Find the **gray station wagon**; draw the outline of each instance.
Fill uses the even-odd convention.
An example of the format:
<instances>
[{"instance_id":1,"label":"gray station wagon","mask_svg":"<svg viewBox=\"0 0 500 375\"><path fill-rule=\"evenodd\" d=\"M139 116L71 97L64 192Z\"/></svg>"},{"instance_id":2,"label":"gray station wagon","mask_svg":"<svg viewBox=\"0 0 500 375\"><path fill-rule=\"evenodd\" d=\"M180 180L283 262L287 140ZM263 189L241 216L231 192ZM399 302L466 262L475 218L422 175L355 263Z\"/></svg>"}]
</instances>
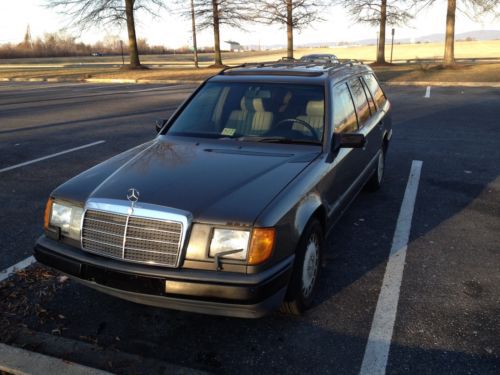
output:
<instances>
[{"instance_id":1,"label":"gray station wagon","mask_svg":"<svg viewBox=\"0 0 500 375\"><path fill-rule=\"evenodd\" d=\"M46 206L44 230L35 247L36 259L90 287L134 302L194 312L242 317L260 317L282 306L285 311L298 314L311 306L317 288L326 235L362 188L379 189L383 178L385 159L391 135L390 104L370 67L352 61L320 62L283 61L275 63L249 64L225 70L205 81L179 108L169 120L157 122L158 136L153 140L118 155L71 179L53 191Z\"/></svg>"}]
</instances>

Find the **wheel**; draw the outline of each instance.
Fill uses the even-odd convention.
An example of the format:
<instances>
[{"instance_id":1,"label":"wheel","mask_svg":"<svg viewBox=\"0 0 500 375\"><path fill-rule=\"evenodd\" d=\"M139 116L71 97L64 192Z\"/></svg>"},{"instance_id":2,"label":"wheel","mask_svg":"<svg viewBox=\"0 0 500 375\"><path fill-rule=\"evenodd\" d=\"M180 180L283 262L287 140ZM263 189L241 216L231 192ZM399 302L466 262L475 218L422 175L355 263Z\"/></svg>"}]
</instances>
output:
<instances>
[{"instance_id":1,"label":"wheel","mask_svg":"<svg viewBox=\"0 0 500 375\"><path fill-rule=\"evenodd\" d=\"M319 139L318 135L316 131L310 124L303 120L299 119L288 118L282 120L277 123L274 127L276 129L283 126L283 124L289 123L302 125L304 127L309 130L314 139Z\"/></svg>"},{"instance_id":2,"label":"wheel","mask_svg":"<svg viewBox=\"0 0 500 375\"><path fill-rule=\"evenodd\" d=\"M286 297L282 307L282 311L289 314L299 315L311 306L315 293L319 277L323 246L324 240L322 227L320 223L317 219L313 219L307 226L301 238L297 249L293 272L288 288Z\"/></svg>"},{"instance_id":3,"label":"wheel","mask_svg":"<svg viewBox=\"0 0 500 375\"><path fill-rule=\"evenodd\" d=\"M377 167L373 174L367 182L366 186L369 191L375 191L379 190L383 182L384 173L385 169L385 149L383 146L380 150L377 163Z\"/></svg>"}]
</instances>

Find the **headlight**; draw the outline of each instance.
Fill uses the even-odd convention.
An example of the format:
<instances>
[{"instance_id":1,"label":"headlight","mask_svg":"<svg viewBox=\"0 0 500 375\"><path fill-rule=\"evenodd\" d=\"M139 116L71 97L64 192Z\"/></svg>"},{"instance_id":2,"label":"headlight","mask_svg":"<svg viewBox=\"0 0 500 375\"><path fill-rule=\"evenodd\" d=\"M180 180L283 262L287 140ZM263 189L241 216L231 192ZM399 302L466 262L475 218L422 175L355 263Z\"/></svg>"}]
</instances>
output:
<instances>
[{"instance_id":1,"label":"headlight","mask_svg":"<svg viewBox=\"0 0 500 375\"><path fill-rule=\"evenodd\" d=\"M238 252L226 255L222 255L220 258L240 260L246 260L250 235L249 231L222 229L214 229L210 247L209 255L212 257L220 253L236 250L242 250Z\"/></svg>"},{"instance_id":2,"label":"headlight","mask_svg":"<svg viewBox=\"0 0 500 375\"><path fill-rule=\"evenodd\" d=\"M81 220L83 213L83 208L65 203L56 201L52 201L50 209L50 212L47 212L48 218L48 226L60 228L61 233L65 236L76 240L80 240ZM48 205L48 211L49 209L49 203Z\"/></svg>"}]
</instances>

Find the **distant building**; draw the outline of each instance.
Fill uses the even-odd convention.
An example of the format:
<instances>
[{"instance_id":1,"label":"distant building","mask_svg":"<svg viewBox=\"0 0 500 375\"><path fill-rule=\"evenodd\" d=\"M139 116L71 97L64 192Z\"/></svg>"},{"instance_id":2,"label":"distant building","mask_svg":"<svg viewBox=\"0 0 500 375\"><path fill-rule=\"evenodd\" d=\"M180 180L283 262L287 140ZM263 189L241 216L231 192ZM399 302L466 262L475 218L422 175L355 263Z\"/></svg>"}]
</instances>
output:
<instances>
[{"instance_id":1,"label":"distant building","mask_svg":"<svg viewBox=\"0 0 500 375\"><path fill-rule=\"evenodd\" d=\"M244 49L242 45L238 42L234 41L226 41L222 43L222 50L234 52L240 52L244 51Z\"/></svg>"}]
</instances>

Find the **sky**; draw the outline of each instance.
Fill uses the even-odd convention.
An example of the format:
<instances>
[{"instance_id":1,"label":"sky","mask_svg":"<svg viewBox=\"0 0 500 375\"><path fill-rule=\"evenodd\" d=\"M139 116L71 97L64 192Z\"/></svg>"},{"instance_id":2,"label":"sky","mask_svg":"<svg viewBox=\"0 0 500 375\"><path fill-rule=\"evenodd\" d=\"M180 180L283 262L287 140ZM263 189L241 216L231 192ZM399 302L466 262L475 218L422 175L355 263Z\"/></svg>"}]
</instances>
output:
<instances>
[{"instance_id":1,"label":"sky","mask_svg":"<svg viewBox=\"0 0 500 375\"><path fill-rule=\"evenodd\" d=\"M49 32L55 32L71 24L71 20L52 9L44 8L44 0L0 0L0 43L17 43L22 41L28 24L30 25L32 37L35 38ZM326 21L322 22L315 22L309 27L294 35L295 45L316 42L328 42L351 41L376 38L377 27L354 23L342 7L330 7L323 17ZM192 44L191 37L191 23L172 10L161 10L155 20L145 14L137 14L137 34L139 38L146 38L151 45L161 45L171 48ZM444 33L446 12L446 0L437 0L434 5L421 11L408 25L396 27L396 38L410 38L438 33ZM286 30L281 26L248 25L244 31L221 27L221 40L234 40L244 45L286 45ZM500 21L485 16L479 21L473 21L458 11L456 23L456 33L477 30L500 29ZM81 32L79 39L84 42L89 43L102 39L107 35L118 35L126 40L125 26L121 29L100 26ZM209 29L198 33L198 43L200 47L213 45L213 34ZM186 0L186 7L190 3Z\"/></svg>"}]
</instances>

